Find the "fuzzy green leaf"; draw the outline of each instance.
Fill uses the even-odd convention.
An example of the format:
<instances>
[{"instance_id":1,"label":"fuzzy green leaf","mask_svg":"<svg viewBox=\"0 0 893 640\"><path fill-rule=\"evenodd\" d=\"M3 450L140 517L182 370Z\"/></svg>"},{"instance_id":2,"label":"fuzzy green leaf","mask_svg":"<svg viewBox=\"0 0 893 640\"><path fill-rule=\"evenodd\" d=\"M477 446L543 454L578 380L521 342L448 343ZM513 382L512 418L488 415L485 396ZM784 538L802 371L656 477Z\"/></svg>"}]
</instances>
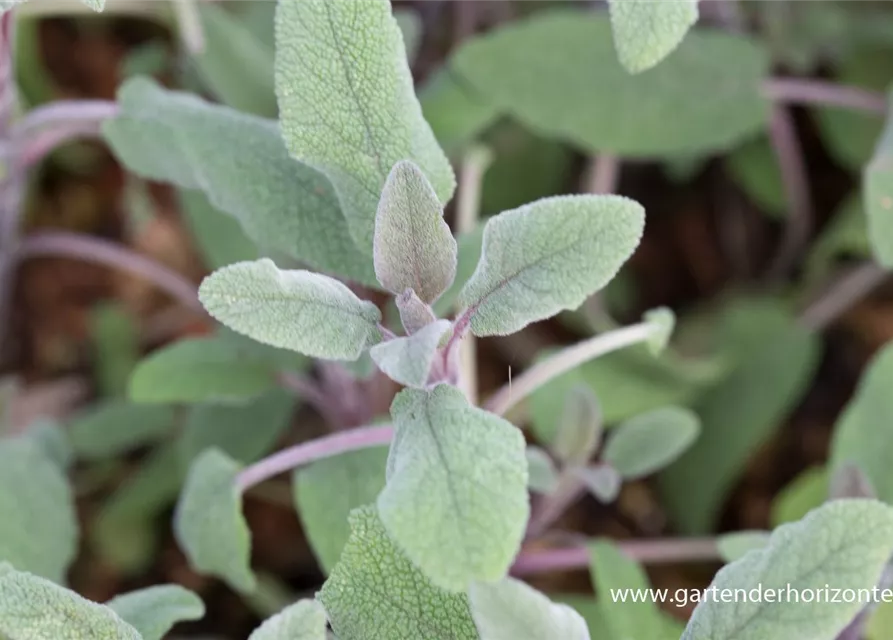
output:
<instances>
[{"instance_id":1,"label":"fuzzy green leaf","mask_svg":"<svg viewBox=\"0 0 893 640\"><path fill-rule=\"evenodd\" d=\"M869 236L875 257L879 263L888 268L893 268L893 117L890 117L878 143L871 161L864 169L863 178L863 190L868 223Z\"/></svg>"},{"instance_id":2,"label":"fuzzy green leaf","mask_svg":"<svg viewBox=\"0 0 893 640\"><path fill-rule=\"evenodd\" d=\"M74 453L80 458L88 460L96 460L109 458L126 453L145 445L159 441L169 434L175 426L175 413L172 407L159 405L153 406L134 404L125 400L111 400L95 405L75 418L68 428Z\"/></svg>"},{"instance_id":3,"label":"fuzzy green leaf","mask_svg":"<svg viewBox=\"0 0 893 640\"><path fill-rule=\"evenodd\" d=\"M526 455L528 467L528 487L533 491L547 495L553 492L558 486L558 473L554 463L546 451L539 447L531 445L528 445L526 449Z\"/></svg>"},{"instance_id":4,"label":"fuzzy green leaf","mask_svg":"<svg viewBox=\"0 0 893 640\"><path fill-rule=\"evenodd\" d=\"M691 32L674 54L650 72L631 76L616 59L609 17L604 13L568 9L543 12L466 42L452 58L451 67L488 101L510 114L537 133L573 143L588 153L608 152L630 157L677 157L727 149L766 126L770 103L760 94L760 84L768 72L769 55L754 42L743 37L715 32Z\"/></svg>"},{"instance_id":5,"label":"fuzzy green leaf","mask_svg":"<svg viewBox=\"0 0 893 640\"><path fill-rule=\"evenodd\" d=\"M376 447L348 453L315 462L295 471L293 485L296 508L313 551L325 573L330 573L338 561L350 535L349 514L355 509L373 503L385 485L386 447Z\"/></svg>"},{"instance_id":6,"label":"fuzzy green leaf","mask_svg":"<svg viewBox=\"0 0 893 640\"><path fill-rule=\"evenodd\" d=\"M601 439L602 417L597 398L590 388L584 385L577 385L566 395L564 407L558 426L555 439L551 449L557 458L567 464L585 464L597 449Z\"/></svg>"},{"instance_id":7,"label":"fuzzy green leaf","mask_svg":"<svg viewBox=\"0 0 893 640\"><path fill-rule=\"evenodd\" d=\"M214 206L202 191L191 189L180 189L178 193L181 213L207 266L214 270L238 262L257 259L259 255L257 247L253 241L248 238L237 220L223 213Z\"/></svg>"},{"instance_id":8,"label":"fuzzy green leaf","mask_svg":"<svg viewBox=\"0 0 893 640\"><path fill-rule=\"evenodd\" d=\"M418 640L422 638L448 638L452 640L480 640L471 616L467 595L449 593L432 584L418 568L404 556L388 535L374 507L370 506L353 511L350 518L351 535L340 560L317 596L325 608L334 632L340 640Z\"/></svg>"},{"instance_id":9,"label":"fuzzy green leaf","mask_svg":"<svg viewBox=\"0 0 893 640\"><path fill-rule=\"evenodd\" d=\"M279 3L276 18L276 84L283 138L292 156L324 173L334 185L351 234L363 254L372 255L375 211L382 188L392 167L400 160L412 160L429 179L441 203L447 202L456 188L452 168L424 118L415 95L402 37L388 0L367 0L363 2L331 2L327 0L284 0Z\"/></svg>"},{"instance_id":10,"label":"fuzzy green leaf","mask_svg":"<svg viewBox=\"0 0 893 640\"><path fill-rule=\"evenodd\" d=\"M249 640L326 640L326 612L320 603L314 600L300 600L267 620L249 636Z\"/></svg>"},{"instance_id":11,"label":"fuzzy green leaf","mask_svg":"<svg viewBox=\"0 0 893 640\"><path fill-rule=\"evenodd\" d=\"M528 478L524 438L516 427L499 417L470 405L461 391L449 385L442 384L429 391L405 389L395 399L390 410L396 431L388 462L388 482L377 501L382 520L390 535L411 560L438 586L456 592L466 590L472 581L495 581L505 576L520 546L529 513Z\"/></svg>"},{"instance_id":12,"label":"fuzzy green leaf","mask_svg":"<svg viewBox=\"0 0 893 640\"><path fill-rule=\"evenodd\" d=\"M690 28L694 25L698 18L697 0L662 0L658 2L651 0L609 0L610 15L615 45L620 62L631 73L638 73L653 67L677 48Z\"/></svg>"},{"instance_id":13,"label":"fuzzy green leaf","mask_svg":"<svg viewBox=\"0 0 893 640\"><path fill-rule=\"evenodd\" d=\"M194 593L178 585L158 585L117 596L105 604L139 632L143 640L161 640L176 623L201 619L205 614L205 607L201 599Z\"/></svg>"},{"instance_id":14,"label":"fuzzy green leaf","mask_svg":"<svg viewBox=\"0 0 893 640\"><path fill-rule=\"evenodd\" d=\"M543 594L524 583L512 578L506 578L496 583L473 583L469 591L472 615L482 640L551 640L558 638L565 640L590 640L586 622L576 611L567 605L553 603Z\"/></svg>"},{"instance_id":15,"label":"fuzzy green leaf","mask_svg":"<svg viewBox=\"0 0 893 640\"><path fill-rule=\"evenodd\" d=\"M275 251L306 263L316 269L337 274L370 286L377 286L371 258L358 253L350 236L333 189L326 178L314 170L293 160L283 145L277 123L208 103L190 94L167 91L145 77L127 81L119 91L120 115L104 124L103 132L118 158L132 171L145 178L170 182L184 189L200 189L215 207L237 219L247 235L265 252Z\"/></svg>"},{"instance_id":16,"label":"fuzzy green leaf","mask_svg":"<svg viewBox=\"0 0 893 640\"><path fill-rule=\"evenodd\" d=\"M400 384L413 387L425 387L441 339L452 326L448 320L438 320L423 327L410 336L397 338L373 346L370 351L371 357L381 371Z\"/></svg>"},{"instance_id":17,"label":"fuzzy green leaf","mask_svg":"<svg viewBox=\"0 0 893 640\"><path fill-rule=\"evenodd\" d=\"M199 289L199 298L211 315L231 329L265 344L296 351L313 357L337 360L355 360L370 346L378 342L381 336L377 324L382 319L378 308L371 303L361 300L341 282L320 274L302 270L279 270L270 259L262 259L257 261L238 263L219 270L204 279Z\"/></svg>"},{"instance_id":18,"label":"fuzzy green leaf","mask_svg":"<svg viewBox=\"0 0 893 640\"><path fill-rule=\"evenodd\" d=\"M485 227L481 260L475 272L460 294L460 303L471 311L471 331L478 336L511 334L533 322L548 318L563 310L575 308L610 281L638 245L644 227L644 211L638 203L620 196L563 196L544 199L491 218Z\"/></svg>"},{"instance_id":19,"label":"fuzzy green leaf","mask_svg":"<svg viewBox=\"0 0 893 640\"><path fill-rule=\"evenodd\" d=\"M631 480L649 475L671 464L689 448L698 437L700 426L698 416L690 410L678 407L666 407L643 414L630 419L612 430L608 438L601 458L614 467L624 479Z\"/></svg>"},{"instance_id":20,"label":"fuzzy green leaf","mask_svg":"<svg viewBox=\"0 0 893 640\"><path fill-rule=\"evenodd\" d=\"M421 300L412 289L408 289L395 298L402 325L408 334L413 334L421 329L437 320L432 308Z\"/></svg>"},{"instance_id":21,"label":"fuzzy green leaf","mask_svg":"<svg viewBox=\"0 0 893 640\"><path fill-rule=\"evenodd\" d=\"M54 584L48 580L20 571L0 572L0 635L15 640L142 640L140 633L124 621L109 607L86 600L74 592Z\"/></svg>"},{"instance_id":22,"label":"fuzzy green leaf","mask_svg":"<svg viewBox=\"0 0 893 640\"><path fill-rule=\"evenodd\" d=\"M26 437L0 439L0 506L0 562L5 561L19 569L59 582L63 581L67 568L76 555L78 538L78 529L72 492L66 478L56 462L48 456L40 444Z\"/></svg>"},{"instance_id":23,"label":"fuzzy green leaf","mask_svg":"<svg viewBox=\"0 0 893 640\"><path fill-rule=\"evenodd\" d=\"M764 549L751 552L718 572L710 586L722 593L722 589L773 589L781 591L824 590L829 583L835 589L871 589L876 586L893 548L893 509L875 500L839 500L816 509L799 522L783 525L774 531ZM811 601L792 602L782 598L771 600L764 598L736 602L733 607L717 598L708 598L696 607L681 640L712 640L718 638L734 638L738 640L764 640L768 638L784 638L788 640L834 640L864 606L859 600L815 598Z\"/></svg>"},{"instance_id":24,"label":"fuzzy green leaf","mask_svg":"<svg viewBox=\"0 0 893 640\"><path fill-rule=\"evenodd\" d=\"M765 531L751 530L753 531L741 531L724 534L718 536L716 542L719 553L726 562L733 562L741 558L751 550L764 548L769 540L770 533Z\"/></svg>"},{"instance_id":25,"label":"fuzzy green leaf","mask_svg":"<svg viewBox=\"0 0 893 640\"><path fill-rule=\"evenodd\" d=\"M196 459L190 470L175 512L174 529L176 538L195 571L220 576L235 590L245 593L253 591L257 582L250 568L250 532L242 514L242 499L235 482L240 467L236 462L217 449L208 449Z\"/></svg>"},{"instance_id":26,"label":"fuzzy green leaf","mask_svg":"<svg viewBox=\"0 0 893 640\"><path fill-rule=\"evenodd\" d=\"M606 464L596 464L583 467L573 468L573 474L580 480L591 495L604 504L610 504L616 499L620 492L623 482L623 478L615 468Z\"/></svg>"},{"instance_id":27,"label":"fuzzy green leaf","mask_svg":"<svg viewBox=\"0 0 893 640\"><path fill-rule=\"evenodd\" d=\"M425 302L432 303L451 285L455 277L457 261L457 245L449 227L443 219L443 210L432 187L417 166L409 161L401 161L393 167L384 186L376 214L373 246L376 275L380 283L392 293L399 294L410 288Z\"/></svg>"}]
</instances>

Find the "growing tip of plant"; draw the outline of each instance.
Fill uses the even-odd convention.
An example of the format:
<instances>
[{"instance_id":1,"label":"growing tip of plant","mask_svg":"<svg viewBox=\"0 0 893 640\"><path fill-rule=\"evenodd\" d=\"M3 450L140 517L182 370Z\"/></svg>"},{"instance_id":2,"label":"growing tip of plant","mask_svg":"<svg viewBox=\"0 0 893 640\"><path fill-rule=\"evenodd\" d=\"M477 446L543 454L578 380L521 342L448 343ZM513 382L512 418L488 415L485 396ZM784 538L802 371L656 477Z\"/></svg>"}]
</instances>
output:
<instances>
[{"instance_id":1,"label":"growing tip of plant","mask_svg":"<svg viewBox=\"0 0 893 640\"><path fill-rule=\"evenodd\" d=\"M666 307L659 307L646 312L643 317L645 321L651 324L652 328L652 333L647 343L649 349L654 355L658 355L666 348L675 327L676 319L674 312L670 309Z\"/></svg>"}]
</instances>

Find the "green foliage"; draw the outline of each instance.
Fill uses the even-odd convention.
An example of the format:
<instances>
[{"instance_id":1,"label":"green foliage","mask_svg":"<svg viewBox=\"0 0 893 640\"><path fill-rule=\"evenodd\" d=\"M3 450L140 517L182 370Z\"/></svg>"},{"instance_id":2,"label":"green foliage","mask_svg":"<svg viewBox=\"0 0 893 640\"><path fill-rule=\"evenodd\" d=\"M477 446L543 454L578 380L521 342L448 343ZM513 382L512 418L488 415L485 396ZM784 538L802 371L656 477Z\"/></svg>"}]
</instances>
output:
<instances>
[{"instance_id":1,"label":"green foliage","mask_svg":"<svg viewBox=\"0 0 893 640\"><path fill-rule=\"evenodd\" d=\"M401 32L387 0L335 3L324 0L284 0L278 4L276 27L276 85L283 137L292 156L326 174L334 186L352 237L362 253L372 254L374 214L381 190L393 165L404 159L412 160L428 178L442 204L449 200L456 185L452 170L423 115L415 95Z\"/></svg>"},{"instance_id":2,"label":"green foliage","mask_svg":"<svg viewBox=\"0 0 893 640\"><path fill-rule=\"evenodd\" d=\"M439 316L449 314L455 305L462 289L465 284L473 275L482 255L485 225L481 224L472 231L458 237L457 265L456 276L452 285L433 305L433 312Z\"/></svg>"},{"instance_id":3,"label":"green foliage","mask_svg":"<svg viewBox=\"0 0 893 640\"><path fill-rule=\"evenodd\" d=\"M401 294L395 297L395 302L400 316L400 320L406 332L411 335L437 320L432 308L421 300L412 289L408 289Z\"/></svg>"},{"instance_id":4,"label":"green foliage","mask_svg":"<svg viewBox=\"0 0 893 640\"><path fill-rule=\"evenodd\" d=\"M446 320L438 320L419 329L411 336L393 339L373 346L370 351L371 357L381 371L400 384L413 387L425 387L442 337L451 329L451 323Z\"/></svg>"},{"instance_id":5,"label":"green foliage","mask_svg":"<svg viewBox=\"0 0 893 640\"><path fill-rule=\"evenodd\" d=\"M726 166L732 178L746 194L752 202L774 218L782 218L786 216L787 204L778 160L767 138L761 137L749 140L729 154L726 161Z\"/></svg>"},{"instance_id":6,"label":"green foliage","mask_svg":"<svg viewBox=\"0 0 893 640\"><path fill-rule=\"evenodd\" d=\"M544 595L522 582L511 578L506 578L496 583L473 583L469 591L472 615L482 640L549 640L556 638L571 640L590 640L585 620L573 609L566 605L553 603Z\"/></svg>"},{"instance_id":7,"label":"green foliage","mask_svg":"<svg viewBox=\"0 0 893 640\"><path fill-rule=\"evenodd\" d=\"M528 445L526 449L526 456L528 467L528 486L530 490L538 493L549 494L553 492L558 486L558 473L554 463L546 451L539 447L531 445Z\"/></svg>"},{"instance_id":8,"label":"green foliage","mask_svg":"<svg viewBox=\"0 0 893 640\"><path fill-rule=\"evenodd\" d=\"M631 73L639 73L653 67L677 48L685 35L698 19L697 0L665 0L658 2L651 0L610 0L609 4L611 21L615 45L620 62Z\"/></svg>"},{"instance_id":9,"label":"green foliage","mask_svg":"<svg viewBox=\"0 0 893 640\"><path fill-rule=\"evenodd\" d=\"M151 406L134 404L128 401L115 399L98 403L76 417L69 425L69 431L72 448L78 457L87 460L97 460L111 458L134 450L142 446L160 441L168 435L174 428L175 413L172 407L160 405Z\"/></svg>"},{"instance_id":10,"label":"green foliage","mask_svg":"<svg viewBox=\"0 0 893 640\"><path fill-rule=\"evenodd\" d=\"M261 626L252 633L248 640L326 640L326 613L322 606L315 600L301 600L265 621Z\"/></svg>"},{"instance_id":11,"label":"green foliage","mask_svg":"<svg viewBox=\"0 0 893 640\"><path fill-rule=\"evenodd\" d=\"M864 204L868 219L869 237L875 258L882 265L889 268L893 267L893 121L888 121L878 143L873 157L864 170L863 179Z\"/></svg>"},{"instance_id":12,"label":"green foliage","mask_svg":"<svg viewBox=\"0 0 893 640\"><path fill-rule=\"evenodd\" d=\"M126 381L139 357L139 338L136 325L128 313L117 305L103 304L91 309L90 320L91 335L95 353L95 377L100 393L105 396L123 396L126 392Z\"/></svg>"},{"instance_id":13,"label":"green foliage","mask_svg":"<svg viewBox=\"0 0 893 640\"><path fill-rule=\"evenodd\" d=\"M120 595L107 602L107 606L138 631L143 640L162 640L168 632L177 622L201 619L205 613L205 607L200 598L193 593L177 585L159 585Z\"/></svg>"},{"instance_id":14,"label":"green foliage","mask_svg":"<svg viewBox=\"0 0 893 640\"><path fill-rule=\"evenodd\" d=\"M650 352L657 357L668 345L676 324L676 319L675 315L671 309L664 307L660 307L646 311L643 315L643 320L652 326L652 332L646 344Z\"/></svg>"},{"instance_id":15,"label":"green foliage","mask_svg":"<svg viewBox=\"0 0 893 640\"><path fill-rule=\"evenodd\" d=\"M395 399L390 410L396 431L388 461L387 483L377 502L384 526L401 549L436 585L454 592L465 591L473 581L495 581L505 576L520 546L529 513L525 443L519 430L501 418L472 406L457 388L442 384L429 391L405 389Z\"/></svg>"},{"instance_id":16,"label":"green foliage","mask_svg":"<svg viewBox=\"0 0 893 640\"><path fill-rule=\"evenodd\" d=\"M240 467L236 462L217 449L208 449L197 458L191 467L174 515L174 531L178 542L195 570L221 577L235 590L245 593L252 592L257 584L250 567L250 532L241 512L242 502L240 493L234 482Z\"/></svg>"},{"instance_id":17,"label":"green foliage","mask_svg":"<svg viewBox=\"0 0 893 640\"><path fill-rule=\"evenodd\" d=\"M551 450L559 460L566 464L586 464L598 447L601 439L602 417L598 401L590 388L584 385L577 385L567 394L564 407Z\"/></svg>"},{"instance_id":18,"label":"green foliage","mask_svg":"<svg viewBox=\"0 0 893 640\"><path fill-rule=\"evenodd\" d=\"M770 536L769 532L761 531L738 531L718 536L716 543L721 557L727 562L734 562L742 557L751 550L764 548Z\"/></svg>"},{"instance_id":19,"label":"green foliage","mask_svg":"<svg viewBox=\"0 0 893 640\"><path fill-rule=\"evenodd\" d=\"M649 475L667 466L677 459L694 443L698 436L700 429L698 416L688 409L676 407L664 407L632 418L613 429L607 439L602 455L602 459L616 469L624 479L630 480Z\"/></svg>"},{"instance_id":20,"label":"green foliage","mask_svg":"<svg viewBox=\"0 0 893 640\"><path fill-rule=\"evenodd\" d=\"M121 114L103 125L103 133L117 156L130 170L144 178L170 182L184 189L200 189L214 206L238 220L245 232L264 251L274 251L305 262L315 268L340 275L368 285L376 285L371 258L358 253L350 237L335 194L328 180L316 171L291 159L283 144L275 122L207 103L193 95L165 90L146 78L136 78L124 83L118 94Z\"/></svg>"},{"instance_id":21,"label":"green foliage","mask_svg":"<svg viewBox=\"0 0 893 640\"><path fill-rule=\"evenodd\" d=\"M890 556L893 537L893 510L880 502L869 500L840 500L828 504L812 512L801 521L781 526L773 532L765 548L751 552L718 572L710 586L719 589L761 589L824 590L829 583L836 589L872 589L877 583ZM791 602L785 599L753 599L730 606L715 598L708 598L695 608L682 640L694 640L733 637L743 640L785 637L792 640L834 640L864 606L862 602L816 598L812 601Z\"/></svg>"},{"instance_id":22,"label":"green foliage","mask_svg":"<svg viewBox=\"0 0 893 640\"><path fill-rule=\"evenodd\" d=\"M498 118L500 112L495 105L485 99L463 79L445 67L436 71L420 90L419 97L425 119L430 125L439 143L449 151L461 148L482 132Z\"/></svg>"},{"instance_id":23,"label":"green foliage","mask_svg":"<svg viewBox=\"0 0 893 640\"><path fill-rule=\"evenodd\" d=\"M482 257L474 274L461 291L459 301L471 314L471 331L478 336L511 334L533 322L550 317L563 310L576 308L590 295L604 286L617 272L638 244L644 225L644 211L636 202L619 196L565 196L544 199L488 219L484 232Z\"/></svg>"},{"instance_id":24,"label":"green foliage","mask_svg":"<svg viewBox=\"0 0 893 640\"><path fill-rule=\"evenodd\" d=\"M773 501L770 521L773 526L796 521L804 517L808 512L822 504L828 497L829 493L828 470L823 466L814 466L803 471L784 487Z\"/></svg>"},{"instance_id":25,"label":"green foliage","mask_svg":"<svg viewBox=\"0 0 893 640\"><path fill-rule=\"evenodd\" d=\"M374 508L366 507L353 512L350 519L351 535L340 560L317 596L325 608L334 633L342 640L417 640L424 637L437 637L458 640L478 640L479 636L472 619L467 596L463 593L451 593L437 587L404 555L390 538Z\"/></svg>"},{"instance_id":26,"label":"green foliage","mask_svg":"<svg viewBox=\"0 0 893 640\"><path fill-rule=\"evenodd\" d=\"M860 192L855 192L848 195L837 208L817 239L812 243L806 265L807 270L806 279L813 281L819 281L831 273L839 260L843 258L867 258L871 256L872 250L868 235L867 223L863 205L863 198Z\"/></svg>"},{"instance_id":27,"label":"green foliage","mask_svg":"<svg viewBox=\"0 0 893 640\"><path fill-rule=\"evenodd\" d=\"M387 447L378 447L348 453L318 461L295 471L293 484L295 504L314 553L325 573L329 574L335 566L350 535L348 520L350 513L355 509L373 503L385 485L385 468L387 457Z\"/></svg>"},{"instance_id":28,"label":"green foliage","mask_svg":"<svg viewBox=\"0 0 893 640\"><path fill-rule=\"evenodd\" d=\"M615 468L608 464L594 464L589 466L573 468L572 473L583 485L591 495L604 504L608 504L614 501L619 494L622 486L623 478Z\"/></svg>"},{"instance_id":29,"label":"green foliage","mask_svg":"<svg viewBox=\"0 0 893 640\"><path fill-rule=\"evenodd\" d=\"M694 31L670 58L650 72L632 76L620 65L614 52L610 21L605 13L558 10L539 14L463 44L452 58L451 67L486 100L512 115L536 132L570 142L590 153L605 152L634 157L665 157L725 150L760 129L766 122L769 104L760 96L759 84L768 70L768 56L757 44L736 35Z\"/></svg>"},{"instance_id":30,"label":"green foliage","mask_svg":"<svg viewBox=\"0 0 893 640\"><path fill-rule=\"evenodd\" d=\"M378 325L381 315L377 307L371 303L360 300L348 287L333 278L303 270L280 271L270 259L263 259L253 262L243 262L220 269L204 280L199 289L199 298L211 315L230 328L264 344L296 351L313 357L337 360L356 360L367 348L380 340Z\"/></svg>"},{"instance_id":31,"label":"green foliage","mask_svg":"<svg viewBox=\"0 0 893 640\"><path fill-rule=\"evenodd\" d=\"M258 259L259 255L256 245L247 237L236 219L226 215L212 205L208 198L202 191L190 189L180 189L178 193L181 212L203 258L207 266L214 270L236 262Z\"/></svg>"}]
</instances>

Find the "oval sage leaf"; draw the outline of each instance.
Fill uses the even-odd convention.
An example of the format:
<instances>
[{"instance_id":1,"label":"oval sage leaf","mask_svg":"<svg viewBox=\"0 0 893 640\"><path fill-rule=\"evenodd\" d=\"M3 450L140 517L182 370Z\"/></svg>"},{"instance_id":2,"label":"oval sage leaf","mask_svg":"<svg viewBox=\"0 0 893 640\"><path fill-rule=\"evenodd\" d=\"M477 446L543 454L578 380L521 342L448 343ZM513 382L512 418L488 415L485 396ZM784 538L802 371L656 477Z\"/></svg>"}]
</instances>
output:
<instances>
[{"instance_id":1,"label":"oval sage leaf","mask_svg":"<svg viewBox=\"0 0 893 640\"><path fill-rule=\"evenodd\" d=\"M893 267L893 121L888 113L888 120L870 163L863 170L863 196L868 222L869 237L875 258L884 266L888 268Z\"/></svg>"},{"instance_id":2,"label":"oval sage leaf","mask_svg":"<svg viewBox=\"0 0 893 640\"><path fill-rule=\"evenodd\" d=\"M698 416L690 410L678 407L667 407L648 412L630 419L613 429L606 443L602 459L616 469L625 480L636 479L658 471L673 462L689 448L699 435L700 425Z\"/></svg>"},{"instance_id":3,"label":"oval sage leaf","mask_svg":"<svg viewBox=\"0 0 893 640\"><path fill-rule=\"evenodd\" d=\"M250 635L248 640L326 640L327 636L326 629L327 622L326 613L322 605L314 600L301 600L289 606L279 613L266 620L263 624Z\"/></svg>"},{"instance_id":4,"label":"oval sage leaf","mask_svg":"<svg viewBox=\"0 0 893 640\"><path fill-rule=\"evenodd\" d=\"M143 640L161 640L176 623L201 619L205 613L205 607L201 599L194 593L178 585L157 585L155 586L120 595L105 603L125 621L137 629Z\"/></svg>"},{"instance_id":5,"label":"oval sage leaf","mask_svg":"<svg viewBox=\"0 0 893 640\"><path fill-rule=\"evenodd\" d=\"M638 73L651 68L676 49L685 35L698 19L697 0L610 0L609 5L611 22L615 45L620 62L631 73Z\"/></svg>"},{"instance_id":6,"label":"oval sage leaf","mask_svg":"<svg viewBox=\"0 0 893 640\"><path fill-rule=\"evenodd\" d=\"M452 324L446 320L439 320L425 326L410 336L392 339L373 346L370 351L370 355L380 370L393 380L401 384L412 387L424 387L428 379L433 361L437 353L437 349L442 337L448 332Z\"/></svg>"},{"instance_id":7,"label":"oval sage leaf","mask_svg":"<svg viewBox=\"0 0 893 640\"><path fill-rule=\"evenodd\" d=\"M199 290L199 298L210 314L229 328L263 343L300 352L313 357L337 360L355 360L370 346L381 339L377 325L382 316L376 306L360 299L343 284L329 277L303 270L279 270L270 259L262 259L257 261L237 263L216 271L203 281Z\"/></svg>"},{"instance_id":8,"label":"oval sage leaf","mask_svg":"<svg viewBox=\"0 0 893 640\"><path fill-rule=\"evenodd\" d=\"M482 257L474 273L460 293L459 302L471 312L470 327L476 336L512 334L531 323L551 317L561 311L578 307L587 297L600 289L611 280L639 243L644 228L644 209L637 203L625 197L584 195L546 198L490 218L484 230Z\"/></svg>"}]
</instances>

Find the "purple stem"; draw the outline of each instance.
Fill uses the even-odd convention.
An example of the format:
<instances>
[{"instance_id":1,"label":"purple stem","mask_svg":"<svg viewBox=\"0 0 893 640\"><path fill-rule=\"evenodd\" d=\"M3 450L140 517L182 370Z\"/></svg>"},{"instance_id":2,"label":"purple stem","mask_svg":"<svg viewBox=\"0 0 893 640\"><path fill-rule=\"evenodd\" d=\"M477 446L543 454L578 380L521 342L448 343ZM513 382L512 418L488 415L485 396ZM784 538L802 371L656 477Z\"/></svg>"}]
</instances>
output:
<instances>
[{"instance_id":1,"label":"purple stem","mask_svg":"<svg viewBox=\"0 0 893 640\"><path fill-rule=\"evenodd\" d=\"M389 425L372 427L362 427L340 432L287 448L260 461L246 468L237 476L236 483L239 490L243 492L249 488L279 474L312 462L347 452L389 444L393 435L393 428Z\"/></svg>"},{"instance_id":2,"label":"purple stem","mask_svg":"<svg viewBox=\"0 0 893 640\"><path fill-rule=\"evenodd\" d=\"M594 194L610 194L615 192L619 181L620 162L616 155L601 153L591 159L584 173L584 192Z\"/></svg>"},{"instance_id":3,"label":"purple stem","mask_svg":"<svg viewBox=\"0 0 893 640\"><path fill-rule=\"evenodd\" d=\"M829 82L796 78L773 78L764 82L762 89L764 96L776 102L791 104L838 107L875 113L884 116L887 112L887 101L884 95L857 87L837 84Z\"/></svg>"},{"instance_id":4,"label":"purple stem","mask_svg":"<svg viewBox=\"0 0 893 640\"><path fill-rule=\"evenodd\" d=\"M119 106L114 102L102 100L63 100L41 106L29 112L11 131L12 137L21 139L34 135L35 131L46 128L67 127L81 123L99 124L108 119L115 117L119 111Z\"/></svg>"},{"instance_id":5,"label":"purple stem","mask_svg":"<svg viewBox=\"0 0 893 640\"><path fill-rule=\"evenodd\" d=\"M18 105L17 89L14 76L13 52L14 38L14 24L13 11L6 11L0 19L0 136L5 137L11 126L14 115Z\"/></svg>"},{"instance_id":6,"label":"purple stem","mask_svg":"<svg viewBox=\"0 0 893 640\"><path fill-rule=\"evenodd\" d=\"M337 411L333 410L332 405L319 385L315 382L291 372L282 371L278 375L278 379L281 386L295 393L308 402L324 419L331 428L341 428L341 421Z\"/></svg>"}]
</instances>

